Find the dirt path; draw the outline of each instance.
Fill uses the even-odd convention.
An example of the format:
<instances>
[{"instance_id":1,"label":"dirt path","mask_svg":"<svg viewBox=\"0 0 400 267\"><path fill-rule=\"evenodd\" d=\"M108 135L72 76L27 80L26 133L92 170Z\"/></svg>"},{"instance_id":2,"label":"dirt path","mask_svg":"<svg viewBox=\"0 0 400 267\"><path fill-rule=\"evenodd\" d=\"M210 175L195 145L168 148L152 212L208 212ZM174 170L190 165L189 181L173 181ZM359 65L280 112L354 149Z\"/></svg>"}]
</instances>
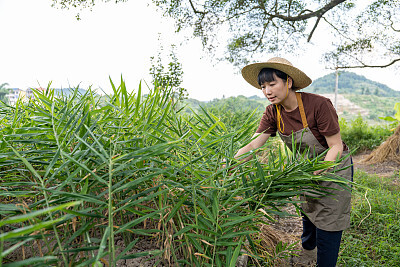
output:
<instances>
[{"instance_id":1,"label":"dirt path","mask_svg":"<svg viewBox=\"0 0 400 267\"><path fill-rule=\"evenodd\" d=\"M363 163L363 161L370 153L370 151L367 151L354 156L353 155L353 160L355 169L359 169L369 174L374 174L378 175L382 177L391 177L395 178L397 177L398 180L399 174L400 166L398 163L391 161L386 161L382 163L374 164L369 164Z\"/></svg>"}]
</instances>

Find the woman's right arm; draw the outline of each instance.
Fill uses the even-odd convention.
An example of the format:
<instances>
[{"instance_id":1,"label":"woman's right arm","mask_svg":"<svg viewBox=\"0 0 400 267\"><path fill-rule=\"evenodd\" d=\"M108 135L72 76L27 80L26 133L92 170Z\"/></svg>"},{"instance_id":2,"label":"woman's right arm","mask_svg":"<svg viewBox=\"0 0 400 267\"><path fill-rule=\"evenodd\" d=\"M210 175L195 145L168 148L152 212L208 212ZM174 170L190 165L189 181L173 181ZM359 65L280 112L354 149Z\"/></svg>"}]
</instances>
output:
<instances>
[{"instance_id":1,"label":"woman's right arm","mask_svg":"<svg viewBox=\"0 0 400 267\"><path fill-rule=\"evenodd\" d=\"M253 135L253 140L245 146L238 150L238 151L234 157L238 159L241 155L246 153L252 150L254 150L264 145L270 136L270 134L262 133L257 133ZM251 159L252 157L252 155L251 155L242 160L243 161L247 161Z\"/></svg>"}]
</instances>

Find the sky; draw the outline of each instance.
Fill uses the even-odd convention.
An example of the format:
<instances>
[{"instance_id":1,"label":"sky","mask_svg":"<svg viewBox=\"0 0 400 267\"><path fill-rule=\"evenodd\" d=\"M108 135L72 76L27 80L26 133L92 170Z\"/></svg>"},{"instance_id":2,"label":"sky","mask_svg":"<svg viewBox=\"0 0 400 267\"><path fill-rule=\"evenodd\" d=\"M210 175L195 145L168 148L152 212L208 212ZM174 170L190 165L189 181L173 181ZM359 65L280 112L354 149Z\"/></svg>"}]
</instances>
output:
<instances>
[{"instance_id":1,"label":"sky","mask_svg":"<svg viewBox=\"0 0 400 267\"><path fill-rule=\"evenodd\" d=\"M150 57L157 56L160 43L158 40L159 36L164 49L168 51L170 44L178 44L176 53L184 71L182 87L188 89L189 97L203 101L207 101L218 98L242 95L247 96L257 95L262 97L262 93L244 81L238 69L226 62L217 62L203 51L200 40L192 38L180 45L186 35L175 33L173 21L163 17L149 0L131 0L125 3L116 4L112 1L96 5L92 10L81 10L81 20L77 20L75 16L79 10L68 10L51 7L51 0L0 0L0 84L8 82L10 88L27 89L31 87L46 87L51 81L51 87L56 88L79 87L85 89L89 87L108 93L112 91L109 78L113 80L114 84L119 84L122 75L130 91L137 90L140 82L146 87L151 85L151 77L149 71L151 64ZM317 32L314 36L314 46L307 47L302 55L277 55L285 57L310 76L313 80L330 73L320 61L320 53L330 40ZM364 69L353 71L372 80L383 83L395 90L400 90L400 71L380 69ZM266 55L264 61L276 55Z\"/></svg>"}]
</instances>

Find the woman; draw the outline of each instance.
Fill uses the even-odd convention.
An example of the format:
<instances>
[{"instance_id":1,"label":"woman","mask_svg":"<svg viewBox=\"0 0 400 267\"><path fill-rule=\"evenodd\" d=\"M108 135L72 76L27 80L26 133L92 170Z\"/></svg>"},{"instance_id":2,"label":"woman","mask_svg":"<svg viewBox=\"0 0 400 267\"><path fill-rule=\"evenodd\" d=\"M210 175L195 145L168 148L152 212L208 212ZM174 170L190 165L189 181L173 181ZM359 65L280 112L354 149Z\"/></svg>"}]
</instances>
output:
<instances>
[{"instance_id":1,"label":"woman","mask_svg":"<svg viewBox=\"0 0 400 267\"><path fill-rule=\"evenodd\" d=\"M300 150L309 149L319 154L327 150L325 161L334 161L339 157L343 157L348 154L348 147L342 142L337 114L330 100L317 94L295 92L310 85L312 81L305 73L295 67L286 59L275 57L263 63L250 64L242 69L242 74L245 80L253 86L261 90L271 103L266 109L262 117L258 128L251 142L237 152L236 157L263 146L270 136L275 136L277 132L286 145L291 149L293 140L297 143ZM325 196L318 199L302 196L303 222L303 230L302 239L303 255L313 255L317 249L317 266L323 267L336 265L343 230L350 226L351 193L333 182L323 182L321 185L336 189L331 191L335 196ZM334 173L352 181L353 173L352 167ZM351 156L345 158L336 168L340 169L352 165Z\"/></svg>"}]
</instances>

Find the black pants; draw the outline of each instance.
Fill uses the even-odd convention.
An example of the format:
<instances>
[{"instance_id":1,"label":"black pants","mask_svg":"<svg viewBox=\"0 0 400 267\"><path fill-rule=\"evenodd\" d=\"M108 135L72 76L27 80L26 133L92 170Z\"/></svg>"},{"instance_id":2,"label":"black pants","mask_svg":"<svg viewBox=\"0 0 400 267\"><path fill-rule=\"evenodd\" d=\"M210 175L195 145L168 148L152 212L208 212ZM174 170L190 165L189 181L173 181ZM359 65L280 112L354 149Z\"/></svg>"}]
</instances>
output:
<instances>
[{"instance_id":1,"label":"black pants","mask_svg":"<svg viewBox=\"0 0 400 267\"><path fill-rule=\"evenodd\" d=\"M304 249L308 250L312 250L317 246L317 267L335 267L337 261L342 234L342 231L325 231L316 227L304 214L303 216L303 233L301 237L302 241L302 245Z\"/></svg>"}]
</instances>

